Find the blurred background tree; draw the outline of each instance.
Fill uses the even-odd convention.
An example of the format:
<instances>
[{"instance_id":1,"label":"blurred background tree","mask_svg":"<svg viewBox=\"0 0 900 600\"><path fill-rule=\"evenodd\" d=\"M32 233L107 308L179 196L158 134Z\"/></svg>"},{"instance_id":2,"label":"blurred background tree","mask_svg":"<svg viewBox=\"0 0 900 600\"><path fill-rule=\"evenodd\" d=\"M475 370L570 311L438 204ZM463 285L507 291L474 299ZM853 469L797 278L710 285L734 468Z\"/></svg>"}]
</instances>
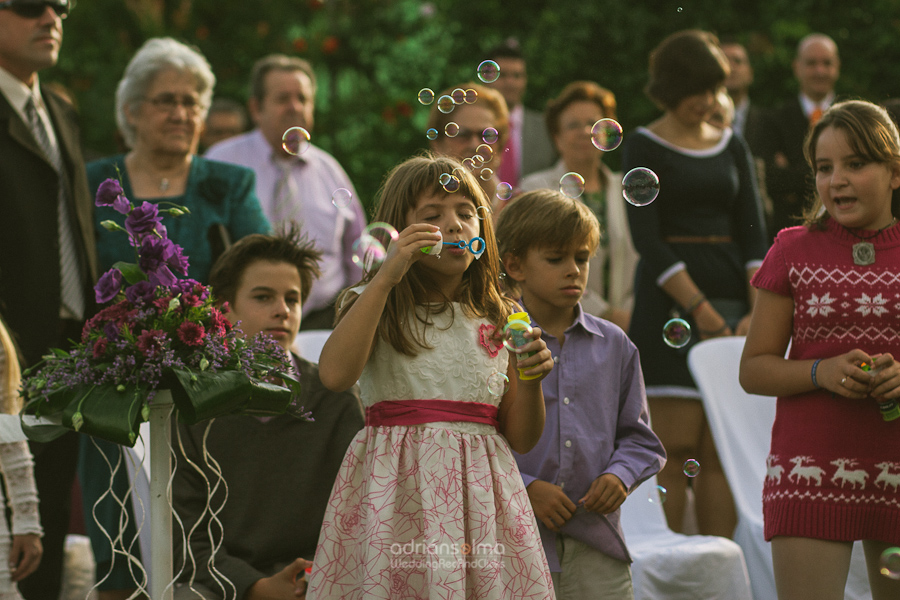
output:
<instances>
[{"instance_id":1,"label":"blurred background tree","mask_svg":"<svg viewBox=\"0 0 900 600\"><path fill-rule=\"evenodd\" d=\"M612 90L617 95L620 120L626 130L651 121L659 112L642 92L646 80L648 52L665 36L680 29L700 28L738 39L748 47L756 76L750 95L756 105L772 106L797 92L790 65L798 39L817 30L836 38L843 63L838 94L878 101L900 94L900 0L869 0L863 4L838 0L646 0L642 2L611 0L478 0L265 0L258 2L223 2L215 0L81 0L65 24L65 44L58 67L42 74L44 81L58 81L69 88L80 108L85 146L97 157L117 151L113 111L115 87L134 51L149 37L168 35L198 47L206 56L218 78L215 94L245 101L250 68L255 60L271 52L294 54L311 60L319 79L313 142L334 154L349 173L365 206L370 207L387 170L426 145L424 126L429 107L417 103L418 89L430 86L436 93L447 86L475 79L476 68L486 50L511 36L518 39L528 60L529 80L526 104L538 110L569 81L589 78ZM620 160L614 151L605 160L615 168Z\"/></svg>"}]
</instances>

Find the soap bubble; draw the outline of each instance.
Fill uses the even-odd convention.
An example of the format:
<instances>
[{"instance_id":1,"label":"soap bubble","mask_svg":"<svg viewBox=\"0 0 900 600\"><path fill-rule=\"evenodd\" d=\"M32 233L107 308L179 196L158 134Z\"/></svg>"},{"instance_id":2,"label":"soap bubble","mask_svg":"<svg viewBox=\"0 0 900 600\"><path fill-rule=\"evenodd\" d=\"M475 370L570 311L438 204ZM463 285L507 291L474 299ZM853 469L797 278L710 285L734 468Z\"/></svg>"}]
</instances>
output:
<instances>
[{"instance_id":1,"label":"soap bubble","mask_svg":"<svg viewBox=\"0 0 900 600\"><path fill-rule=\"evenodd\" d=\"M434 128L429 128L426 132L426 137L430 140L434 140L438 138L439 132Z\"/></svg>"},{"instance_id":2,"label":"soap bubble","mask_svg":"<svg viewBox=\"0 0 900 600\"><path fill-rule=\"evenodd\" d=\"M493 155L493 150L490 145L486 144L481 144L476 147L476 154L482 157L485 162L490 161Z\"/></svg>"},{"instance_id":3,"label":"soap bubble","mask_svg":"<svg viewBox=\"0 0 900 600\"><path fill-rule=\"evenodd\" d=\"M666 500L667 494L667 490L663 486L657 485L649 491L648 500L652 503L656 503L663 504Z\"/></svg>"},{"instance_id":4,"label":"soap bubble","mask_svg":"<svg viewBox=\"0 0 900 600\"><path fill-rule=\"evenodd\" d=\"M478 95L476 89L469 89L465 90L465 104L473 104L477 101Z\"/></svg>"},{"instance_id":5,"label":"soap bubble","mask_svg":"<svg viewBox=\"0 0 900 600\"><path fill-rule=\"evenodd\" d=\"M310 147L310 135L308 131L302 127L291 127L284 132L282 139L282 147L286 153L297 156L305 152Z\"/></svg>"},{"instance_id":6,"label":"soap bubble","mask_svg":"<svg viewBox=\"0 0 900 600\"><path fill-rule=\"evenodd\" d=\"M669 347L676 348L681 348L688 344L691 338L691 329L689 324L684 320L677 317L666 322L663 329L663 340Z\"/></svg>"},{"instance_id":7,"label":"soap bubble","mask_svg":"<svg viewBox=\"0 0 900 600\"><path fill-rule=\"evenodd\" d=\"M472 171L478 166L475 161L472 157L468 157L463 160L462 163L467 170Z\"/></svg>"},{"instance_id":8,"label":"soap bubble","mask_svg":"<svg viewBox=\"0 0 900 600\"><path fill-rule=\"evenodd\" d=\"M482 140L487 144L492 144L496 143L499 139L499 133L496 129L492 127L488 127L483 130L482 135Z\"/></svg>"},{"instance_id":9,"label":"soap bubble","mask_svg":"<svg viewBox=\"0 0 900 600\"><path fill-rule=\"evenodd\" d=\"M692 478L698 476L701 470L700 463L695 459L689 459L685 461L683 467L683 471L685 475Z\"/></svg>"},{"instance_id":10,"label":"soap bubble","mask_svg":"<svg viewBox=\"0 0 900 600\"><path fill-rule=\"evenodd\" d=\"M439 183L443 186L450 182L452 175L448 173L442 173L439 177Z\"/></svg>"},{"instance_id":11,"label":"soap bubble","mask_svg":"<svg viewBox=\"0 0 900 600\"><path fill-rule=\"evenodd\" d=\"M569 172L562 176L559 183L559 191L566 196L572 199L577 199L583 194L585 187L584 178L579 174L575 172Z\"/></svg>"},{"instance_id":12,"label":"soap bubble","mask_svg":"<svg viewBox=\"0 0 900 600\"><path fill-rule=\"evenodd\" d=\"M377 268L384 262L386 255L385 247L375 238L364 233L360 238L353 243L351 250L351 260L365 271L370 271Z\"/></svg>"},{"instance_id":13,"label":"soap bubble","mask_svg":"<svg viewBox=\"0 0 900 600\"><path fill-rule=\"evenodd\" d=\"M445 114L449 114L455 108L455 104L452 98L448 95L444 95L439 98L437 102L437 106L440 112Z\"/></svg>"},{"instance_id":14,"label":"soap bubble","mask_svg":"<svg viewBox=\"0 0 900 600\"><path fill-rule=\"evenodd\" d=\"M509 183L505 182L502 182L497 185L496 192L496 196L499 200L504 201L508 201L512 196L513 187Z\"/></svg>"},{"instance_id":15,"label":"soap bubble","mask_svg":"<svg viewBox=\"0 0 900 600\"><path fill-rule=\"evenodd\" d=\"M623 133L622 126L614 119L605 118L597 121L593 126L591 132L593 145L600 150L605 151L611 151L617 148L621 143L623 139Z\"/></svg>"},{"instance_id":16,"label":"soap bubble","mask_svg":"<svg viewBox=\"0 0 900 600\"><path fill-rule=\"evenodd\" d=\"M457 136L459 132L459 125L456 123L451 121L446 124L444 128L444 132L447 137L452 138Z\"/></svg>"},{"instance_id":17,"label":"soap bubble","mask_svg":"<svg viewBox=\"0 0 900 600\"><path fill-rule=\"evenodd\" d=\"M480 177L483 181L487 181L491 179L492 178L494 173L492 169L488 168L485 168L480 171Z\"/></svg>"},{"instance_id":18,"label":"soap bubble","mask_svg":"<svg viewBox=\"0 0 900 600\"><path fill-rule=\"evenodd\" d=\"M347 208L350 206L352 198L352 192L345 188L339 188L332 193L332 204L338 208Z\"/></svg>"},{"instance_id":19,"label":"soap bubble","mask_svg":"<svg viewBox=\"0 0 900 600\"><path fill-rule=\"evenodd\" d=\"M471 157L471 158L474 163L475 168L479 168L483 166L485 162L485 159L480 155L477 154Z\"/></svg>"},{"instance_id":20,"label":"soap bubble","mask_svg":"<svg viewBox=\"0 0 900 600\"><path fill-rule=\"evenodd\" d=\"M460 188L461 183L459 179L455 176L451 175L446 183L442 183L443 189L448 193L453 193L457 192Z\"/></svg>"},{"instance_id":21,"label":"soap bubble","mask_svg":"<svg viewBox=\"0 0 900 600\"><path fill-rule=\"evenodd\" d=\"M885 550L880 557L880 573L885 576L895 580L900 580L900 547L892 547Z\"/></svg>"},{"instance_id":22,"label":"soap bubble","mask_svg":"<svg viewBox=\"0 0 900 600\"><path fill-rule=\"evenodd\" d=\"M509 350L519 355L524 351L520 348L530 342L533 330L529 322L517 319L507 323L503 329L503 342L505 347Z\"/></svg>"},{"instance_id":23,"label":"soap bubble","mask_svg":"<svg viewBox=\"0 0 900 600\"><path fill-rule=\"evenodd\" d=\"M659 192L660 185L658 177L652 170L642 167L638 167L629 171L623 178L623 196L627 202L635 206L646 206L655 200Z\"/></svg>"},{"instance_id":24,"label":"soap bubble","mask_svg":"<svg viewBox=\"0 0 900 600\"><path fill-rule=\"evenodd\" d=\"M509 390L509 377L504 373L495 371L493 374L488 377L487 384L487 388L489 393L495 396L502 396Z\"/></svg>"},{"instance_id":25,"label":"soap bubble","mask_svg":"<svg viewBox=\"0 0 900 600\"><path fill-rule=\"evenodd\" d=\"M457 88L452 91L450 95L455 105L459 105L465 103L466 95L466 91L460 88Z\"/></svg>"},{"instance_id":26,"label":"soap bubble","mask_svg":"<svg viewBox=\"0 0 900 600\"><path fill-rule=\"evenodd\" d=\"M391 224L384 222L373 222L364 229L364 235L367 235L377 240L387 247L391 241L396 241L399 237L398 231Z\"/></svg>"},{"instance_id":27,"label":"soap bubble","mask_svg":"<svg viewBox=\"0 0 900 600\"><path fill-rule=\"evenodd\" d=\"M476 209L476 215L479 220L483 220L491 215L492 211L489 207L485 206L478 206Z\"/></svg>"},{"instance_id":28,"label":"soap bubble","mask_svg":"<svg viewBox=\"0 0 900 600\"><path fill-rule=\"evenodd\" d=\"M486 60L479 64L477 71L478 78L485 83L493 83L499 78L500 66L494 61L490 60Z\"/></svg>"},{"instance_id":29,"label":"soap bubble","mask_svg":"<svg viewBox=\"0 0 900 600\"><path fill-rule=\"evenodd\" d=\"M419 91L418 95L418 99L421 104L426 105L430 105L434 100L435 95L433 91L429 88L424 88Z\"/></svg>"}]
</instances>

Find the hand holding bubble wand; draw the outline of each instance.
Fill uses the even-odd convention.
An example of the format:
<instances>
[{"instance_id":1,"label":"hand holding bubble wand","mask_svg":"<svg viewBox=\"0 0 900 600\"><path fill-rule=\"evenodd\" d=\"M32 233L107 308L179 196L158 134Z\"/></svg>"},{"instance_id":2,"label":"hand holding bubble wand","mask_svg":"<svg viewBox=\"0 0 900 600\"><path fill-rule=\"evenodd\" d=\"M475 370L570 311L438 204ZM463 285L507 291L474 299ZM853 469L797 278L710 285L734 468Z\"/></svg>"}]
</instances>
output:
<instances>
[{"instance_id":1,"label":"hand holding bubble wand","mask_svg":"<svg viewBox=\"0 0 900 600\"><path fill-rule=\"evenodd\" d=\"M422 248L422 253L434 255L439 258L443 247L456 247L465 249L472 253L476 259L480 259L484 252L486 247L486 242L482 237L476 236L468 242L462 240L455 242L444 242L443 238L436 244L430 247Z\"/></svg>"}]
</instances>

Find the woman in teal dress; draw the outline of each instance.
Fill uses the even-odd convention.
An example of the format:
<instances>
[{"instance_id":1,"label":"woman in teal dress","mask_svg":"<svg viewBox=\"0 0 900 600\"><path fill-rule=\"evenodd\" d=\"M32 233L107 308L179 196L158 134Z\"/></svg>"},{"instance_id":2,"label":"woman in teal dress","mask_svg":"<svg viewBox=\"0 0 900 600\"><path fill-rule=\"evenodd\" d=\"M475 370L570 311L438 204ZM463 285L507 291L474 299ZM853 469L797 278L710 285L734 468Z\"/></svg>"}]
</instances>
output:
<instances>
[{"instance_id":1,"label":"woman in teal dress","mask_svg":"<svg viewBox=\"0 0 900 600\"><path fill-rule=\"evenodd\" d=\"M230 242L252 233L269 233L270 227L256 197L254 172L242 167L207 160L195 154L207 109L210 104L215 78L205 58L194 50L170 38L156 38L147 41L130 62L116 92L116 120L129 152L87 164L88 182L94 194L106 178L119 178L126 197L138 206L145 202L164 205L171 203L187 207L191 214L164 219L168 237L182 247L190 262L188 276L204 283L215 260ZM111 543L100 530L99 523L116 539L122 510L108 495L94 508L96 501L110 486L110 474L101 450L114 466L120 453L116 445L82 436L79 465L86 528L91 539L97 566L99 600L127 598L137 586L125 557L117 554L112 565ZM95 213L99 269L106 271L119 261L133 262L137 258L124 233L108 231L99 224L106 219L124 224L124 216L113 210L98 208ZM121 499L129 485L123 463L111 487ZM123 538L126 549L135 535L133 510L128 513L129 524ZM131 554L140 555L136 543Z\"/></svg>"}]
</instances>

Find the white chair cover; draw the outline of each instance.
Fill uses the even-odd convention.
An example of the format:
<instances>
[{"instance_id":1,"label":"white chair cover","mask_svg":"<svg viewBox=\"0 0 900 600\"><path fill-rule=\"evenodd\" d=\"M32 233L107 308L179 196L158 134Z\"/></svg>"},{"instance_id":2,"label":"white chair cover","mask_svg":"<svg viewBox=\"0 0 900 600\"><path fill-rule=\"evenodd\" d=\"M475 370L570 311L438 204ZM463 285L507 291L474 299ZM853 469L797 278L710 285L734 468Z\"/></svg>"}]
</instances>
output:
<instances>
[{"instance_id":1,"label":"white chair cover","mask_svg":"<svg viewBox=\"0 0 900 600\"><path fill-rule=\"evenodd\" d=\"M739 368L745 337L726 337L703 341L692 348L688 356L689 367L701 393L718 454L733 494L738 516L734 539L743 548L755 600L773 600L777 597L772 562L770 544L765 541L763 531L762 490L767 471L766 458L770 450L771 432L775 417L776 398L747 394L739 384ZM871 598L862 546L858 541L854 546L850 573L845 593L845 600L860 600Z\"/></svg>"},{"instance_id":2,"label":"white chair cover","mask_svg":"<svg viewBox=\"0 0 900 600\"><path fill-rule=\"evenodd\" d=\"M731 540L714 536L691 536L679 534L669 529L657 492L657 481L655 476L642 484L629 495L622 507L622 525L628 547L634 561L631 567L635 600L690 600L713 599L748 600L752 598L748 574L741 548Z\"/></svg>"},{"instance_id":3,"label":"white chair cover","mask_svg":"<svg viewBox=\"0 0 900 600\"><path fill-rule=\"evenodd\" d=\"M303 358L311 362L318 362L321 351L332 331L329 328L324 330L312 330L300 331L297 335L293 347L296 352Z\"/></svg>"}]
</instances>

